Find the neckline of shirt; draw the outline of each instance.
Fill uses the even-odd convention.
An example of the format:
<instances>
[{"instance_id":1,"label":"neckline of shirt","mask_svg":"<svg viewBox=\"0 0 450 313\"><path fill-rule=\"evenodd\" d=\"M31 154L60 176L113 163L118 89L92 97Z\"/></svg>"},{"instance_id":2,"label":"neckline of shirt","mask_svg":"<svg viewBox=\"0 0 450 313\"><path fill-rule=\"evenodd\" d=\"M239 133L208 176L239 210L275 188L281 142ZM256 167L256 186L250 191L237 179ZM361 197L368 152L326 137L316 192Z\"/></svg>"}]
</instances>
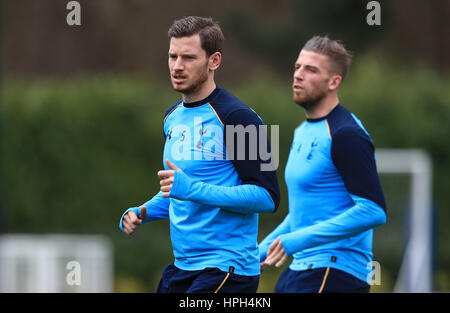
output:
<instances>
[{"instance_id":1,"label":"neckline of shirt","mask_svg":"<svg viewBox=\"0 0 450 313\"><path fill-rule=\"evenodd\" d=\"M187 108L191 108L200 106L209 102L217 95L220 90L220 87L216 87L211 93L209 96L201 100L195 102L185 103L183 100L183 106Z\"/></svg>"},{"instance_id":2,"label":"neckline of shirt","mask_svg":"<svg viewBox=\"0 0 450 313\"><path fill-rule=\"evenodd\" d=\"M314 123L319 122L323 120L324 120L330 116L336 111L337 111L340 106L340 104L338 103L335 108L326 115L322 117L318 118L306 118L307 121L310 122Z\"/></svg>"}]
</instances>

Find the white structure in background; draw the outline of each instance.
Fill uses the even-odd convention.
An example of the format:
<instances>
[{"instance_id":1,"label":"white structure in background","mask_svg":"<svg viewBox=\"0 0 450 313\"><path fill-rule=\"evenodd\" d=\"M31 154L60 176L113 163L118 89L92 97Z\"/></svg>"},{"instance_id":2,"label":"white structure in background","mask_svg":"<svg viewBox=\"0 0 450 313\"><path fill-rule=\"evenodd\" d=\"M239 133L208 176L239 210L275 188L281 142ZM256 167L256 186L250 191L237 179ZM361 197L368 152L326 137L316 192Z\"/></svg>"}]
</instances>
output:
<instances>
[{"instance_id":1,"label":"white structure in background","mask_svg":"<svg viewBox=\"0 0 450 313\"><path fill-rule=\"evenodd\" d=\"M427 153L421 150L411 149L376 149L377 168L379 173L403 174L407 174L411 175L409 223L410 227L409 235L407 239L407 244L399 272L393 292L432 292L432 163L431 159Z\"/></svg>"},{"instance_id":2,"label":"white structure in background","mask_svg":"<svg viewBox=\"0 0 450 313\"><path fill-rule=\"evenodd\" d=\"M0 235L0 292L113 292L112 248L110 242L104 236L90 235L30 235L14 234L14 235Z\"/></svg>"}]
</instances>

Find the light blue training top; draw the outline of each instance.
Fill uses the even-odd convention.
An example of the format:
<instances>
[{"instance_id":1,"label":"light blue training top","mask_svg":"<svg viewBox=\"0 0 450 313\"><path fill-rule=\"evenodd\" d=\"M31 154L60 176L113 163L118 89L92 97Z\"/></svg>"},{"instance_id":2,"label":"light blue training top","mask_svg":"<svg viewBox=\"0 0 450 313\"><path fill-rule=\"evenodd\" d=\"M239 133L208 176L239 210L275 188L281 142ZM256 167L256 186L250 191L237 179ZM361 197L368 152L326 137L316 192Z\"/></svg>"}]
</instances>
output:
<instances>
[{"instance_id":1,"label":"light blue training top","mask_svg":"<svg viewBox=\"0 0 450 313\"><path fill-rule=\"evenodd\" d=\"M319 119L308 119L295 130L294 137L285 171L285 179L288 191L289 205L289 212L283 222L260 243L261 262L265 259L270 245L279 235L286 253L294 257L289 269L299 271L323 267L330 267L342 270L363 281L367 281L367 275L371 272L373 227L386 223L386 217L384 196L376 169L374 147L369 135L355 115L341 105L337 105L327 116Z\"/></svg>"}]
</instances>

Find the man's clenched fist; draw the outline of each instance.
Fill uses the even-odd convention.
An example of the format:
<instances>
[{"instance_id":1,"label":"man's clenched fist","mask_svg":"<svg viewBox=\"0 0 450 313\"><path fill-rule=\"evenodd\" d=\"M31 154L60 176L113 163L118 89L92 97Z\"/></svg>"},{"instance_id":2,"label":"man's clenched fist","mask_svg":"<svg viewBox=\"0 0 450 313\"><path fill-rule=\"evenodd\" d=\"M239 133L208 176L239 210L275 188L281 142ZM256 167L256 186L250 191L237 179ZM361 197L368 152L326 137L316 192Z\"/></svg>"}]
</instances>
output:
<instances>
[{"instance_id":1,"label":"man's clenched fist","mask_svg":"<svg viewBox=\"0 0 450 313\"><path fill-rule=\"evenodd\" d=\"M124 232L128 235L131 235L135 230L138 225L142 224L142 223L147 217L147 211L145 206L140 207L140 211L139 218L134 211L130 211L124 216L122 223Z\"/></svg>"}]
</instances>

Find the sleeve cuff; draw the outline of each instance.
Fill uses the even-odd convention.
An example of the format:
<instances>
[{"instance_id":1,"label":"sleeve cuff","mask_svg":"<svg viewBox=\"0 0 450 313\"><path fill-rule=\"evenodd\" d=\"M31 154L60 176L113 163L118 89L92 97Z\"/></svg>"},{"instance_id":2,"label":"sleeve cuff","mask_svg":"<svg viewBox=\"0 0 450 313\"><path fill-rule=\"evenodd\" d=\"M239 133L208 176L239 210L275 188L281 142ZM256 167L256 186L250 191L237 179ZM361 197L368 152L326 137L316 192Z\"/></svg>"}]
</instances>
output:
<instances>
[{"instance_id":1,"label":"sleeve cuff","mask_svg":"<svg viewBox=\"0 0 450 313\"><path fill-rule=\"evenodd\" d=\"M119 222L119 227L122 232L124 231L123 228L123 219L126 214L130 211L133 211L139 218L140 214L140 208L142 207L133 207L128 209L123 213Z\"/></svg>"},{"instance_id":2,"label":"sleeve cuff","mask_svg":"<svg viewBox=\"0 0 450 313\"><path fill-rule=\"evenodd\" d=\"M193 182L185 173L177 171L175 171L174 176L174 181L170 192L169 197L172 198L180 200L188 200L185 195L188 195L191 188Z\"/></svg>"},{"instance_id":3,"label":"sleeve cuff","mask_svg":"<svg viewBox=\"0 0 450 313\"><path fill-rule=\"evenodd\" d=\"M285 252L288 256L290 256L295 252L292 249L291 244L290 246L289 234L284 234L280 236L280 240Z\"/></svg>"}]
</instances>

